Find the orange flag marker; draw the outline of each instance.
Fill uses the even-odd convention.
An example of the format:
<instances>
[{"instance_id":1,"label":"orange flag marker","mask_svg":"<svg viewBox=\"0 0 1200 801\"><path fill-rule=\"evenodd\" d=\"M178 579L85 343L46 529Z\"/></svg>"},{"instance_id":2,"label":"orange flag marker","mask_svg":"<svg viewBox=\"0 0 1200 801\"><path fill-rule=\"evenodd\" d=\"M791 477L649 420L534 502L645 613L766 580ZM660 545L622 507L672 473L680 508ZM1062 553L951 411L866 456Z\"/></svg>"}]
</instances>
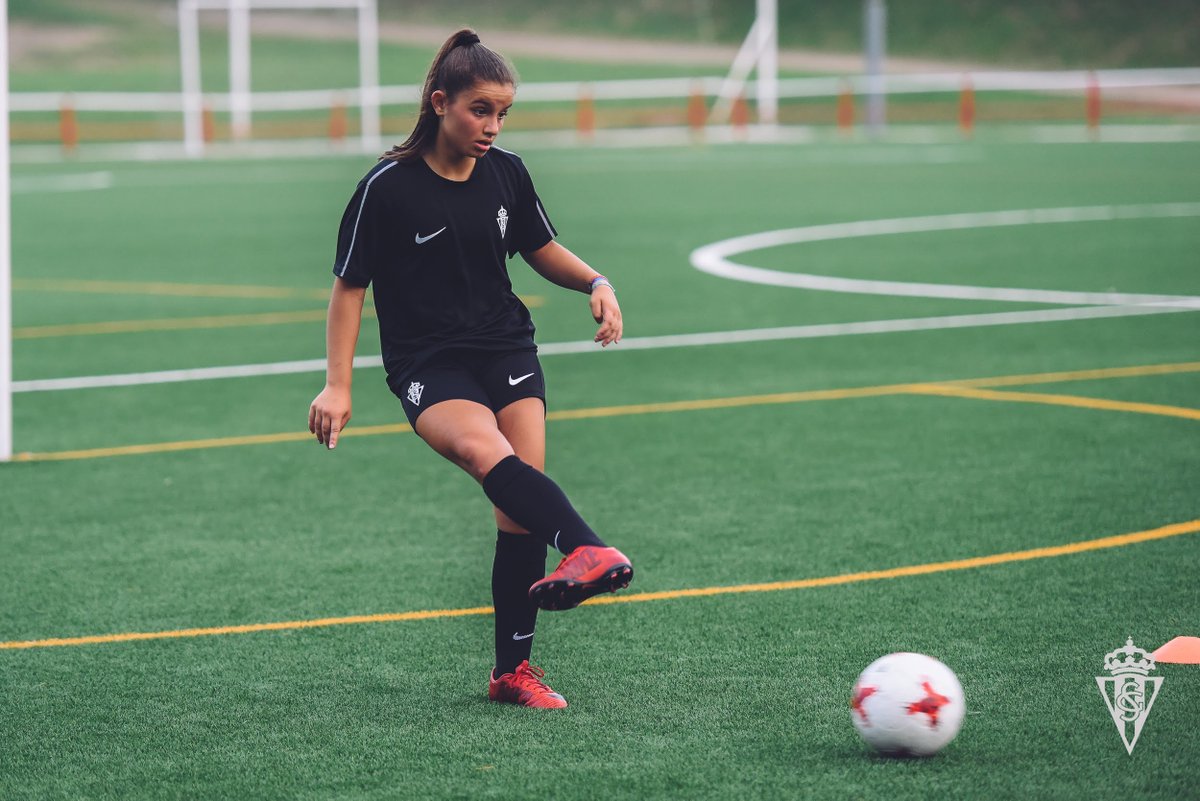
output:
<instances>
[{"instance_id":1,"label":"orange flag marker","mask_svg":"<svg viewBox=\"0 0 1200 801\"><path fill-rule=\"evenodd\" d=\"M1188 636L1178 636L1154 651L1152 655L1156 662L1187 664L1200 664L1200 637Z\"/></svg>"}]
</instances>

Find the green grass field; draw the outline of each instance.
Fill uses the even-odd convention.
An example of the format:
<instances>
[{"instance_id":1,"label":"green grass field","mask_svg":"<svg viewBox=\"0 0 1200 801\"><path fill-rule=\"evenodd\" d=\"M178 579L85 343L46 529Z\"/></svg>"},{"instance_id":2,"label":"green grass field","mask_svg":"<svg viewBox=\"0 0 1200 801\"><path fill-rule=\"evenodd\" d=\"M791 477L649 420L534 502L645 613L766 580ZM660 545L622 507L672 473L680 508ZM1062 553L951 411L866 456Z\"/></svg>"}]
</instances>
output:
<instances>
[{"instance_id":1,"label":"green grass field","mask_svg":"<svg viewBox=\"0 0 1200 801\"><path fill-rule=\"evenodd\" d=\"M531 150L517 141L564 243L614 279L626 317L626 342L603 352L554 353L594 331L584 299L543 282L518 259L511 264L516 289L531 299L550 392L551 421L549 470L601 534L633 557L638 573L623 602L542 615L534 659L572 706L554 714L487 704L484 676L491 663L490 508L476 485L396 426L404 417L377 367L357 371L354 422L334 453L304 440L307 406L324 381L320 372L90 389L20 392L14 396L17 461L0 468L0 798L137 798L1183 798L1195 794L1200 666L1160 664L1165 682L1134 753L1128 756L1095 685L1106 654L1132 639L1147 650L1199 630L1200 332L1194 312L754 341L668 347L646 337L1055 309L1045 303L958 300L810 291L742 283L695 271L688 254L719 239L797 226L966 212L1200 202L1200 145L850 144L638 150ZM20 381L317 359L323 355L322 314L339 215L368 160L341 159L17 166L13 202L15 378ZM740 254L745 265L837 277L1050 290L1200 295L1195 210L1183 216L974 228L811 242ZM895 649L932 653L958 672L969 707L962 733L940 756L912 761L872 758L849 724L849 687L869 661ZM358 353L379 353L374 320L366 319ZM52 191L99 172L95 191Z\"/></svg>"}]
</instances>

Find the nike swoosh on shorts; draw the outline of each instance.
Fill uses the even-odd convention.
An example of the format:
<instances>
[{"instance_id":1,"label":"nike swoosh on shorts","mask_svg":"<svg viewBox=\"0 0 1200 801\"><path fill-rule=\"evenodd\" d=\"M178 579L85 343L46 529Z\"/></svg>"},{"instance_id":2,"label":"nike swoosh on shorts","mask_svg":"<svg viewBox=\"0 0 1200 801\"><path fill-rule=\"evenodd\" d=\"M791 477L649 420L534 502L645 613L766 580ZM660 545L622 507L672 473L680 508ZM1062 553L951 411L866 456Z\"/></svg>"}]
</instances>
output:
<instances>
[{"instance_id":1,"label":"nike swoosh on shorts","mask_svg":"<svg viewBox=\"0 0 1200 801\"><path fill-rule=\"evenodd\" d=\"M515 386L521 383L521 382L534 375L534 373L530 373L514 379L511 375L508 378L510 386Z\"/></svg>"}]
</instances>

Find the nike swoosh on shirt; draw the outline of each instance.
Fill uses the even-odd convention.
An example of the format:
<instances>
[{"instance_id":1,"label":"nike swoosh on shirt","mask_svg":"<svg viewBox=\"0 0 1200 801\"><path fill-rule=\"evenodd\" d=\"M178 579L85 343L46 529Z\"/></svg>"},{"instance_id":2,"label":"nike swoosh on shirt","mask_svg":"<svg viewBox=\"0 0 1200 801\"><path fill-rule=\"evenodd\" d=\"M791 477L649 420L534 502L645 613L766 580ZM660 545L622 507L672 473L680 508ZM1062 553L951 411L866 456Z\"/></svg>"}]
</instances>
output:
<instances>
[{"instance_id":1,"label":"nike swoosh on shirt","mask_svg":"<svg viewBox=\"0 0 1200 801\"><path fill-rule=\"evenodd\" d=\"M437 236L446 229L445 225L443 228L427 236L422 237L418 232L415 237L415 242L418 244L422 244Z\"/></svg>"},{"instance_id":2,"label":"nike swoosh on shirt","mask_svg":"<svg viewBox=\"0 0 1200 801\"><path fill-rule=\"evenodd\" d=\"M514 379L511 375L508 378L510 386L515 386L519 384L523 381L535 374L534 373L530 373Z\"/></svg>"},{"instance_id":3,"label":"nike swoosh on shirt","mask_svg":"<svg viewBox=\"0 0 1200 801\"><path fill-rule=\"evenodd\" d=\"M527 639L535 635L532 632L528 634L524 635L518 635L515 631L511 638L516 641Z\"/></svg>"}]
</instances>

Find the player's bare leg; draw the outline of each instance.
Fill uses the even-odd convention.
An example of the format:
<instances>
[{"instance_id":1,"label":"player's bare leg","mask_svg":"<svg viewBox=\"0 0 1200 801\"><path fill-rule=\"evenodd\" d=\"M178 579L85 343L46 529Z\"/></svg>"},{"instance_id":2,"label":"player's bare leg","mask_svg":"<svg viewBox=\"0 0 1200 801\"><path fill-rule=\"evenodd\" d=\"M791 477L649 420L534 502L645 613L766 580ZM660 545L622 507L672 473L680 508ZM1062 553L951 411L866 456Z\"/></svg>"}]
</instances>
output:
<instances>
[{"instance_id":1,"label":"player's bare leg","mask_svg":"<svg viewBox=\"0 0 1200 801\"><path fill-rule=\"evenodd\" d=\"M421 413L416 422L415 429L417 434L438 453L458 466L480 483L495 465L505 458L514 454L512 446L499 430L495 416L489 408L473 401L454 399L440 402Z\"/></svg>"}]
</instances>

